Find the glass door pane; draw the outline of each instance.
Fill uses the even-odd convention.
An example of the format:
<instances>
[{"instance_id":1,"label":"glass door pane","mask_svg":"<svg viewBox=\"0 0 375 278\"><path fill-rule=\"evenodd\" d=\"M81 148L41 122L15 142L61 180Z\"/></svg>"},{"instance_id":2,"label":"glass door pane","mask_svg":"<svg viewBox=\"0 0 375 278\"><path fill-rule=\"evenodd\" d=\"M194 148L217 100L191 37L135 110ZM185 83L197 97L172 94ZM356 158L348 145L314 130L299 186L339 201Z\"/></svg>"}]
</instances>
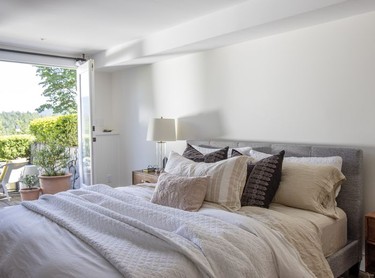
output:
<instances>
[{"instance_id":1,"label":"glass door pane","mask_svg":"<svg viewBox=\"0 0 375 278\"><path fill-rule=\"evenodd\" d=\"M78 103L78 119L79 153L78 157L79 161L80 177L81 186L91 185L94 183L93 178L93 172L94 172L92 160L93 154L93 149L92 145L93 139L92 114L91 107L92 109L93 83L93 61L90 60L77 68L77 81Z\"/></svg>"}]
</instances>

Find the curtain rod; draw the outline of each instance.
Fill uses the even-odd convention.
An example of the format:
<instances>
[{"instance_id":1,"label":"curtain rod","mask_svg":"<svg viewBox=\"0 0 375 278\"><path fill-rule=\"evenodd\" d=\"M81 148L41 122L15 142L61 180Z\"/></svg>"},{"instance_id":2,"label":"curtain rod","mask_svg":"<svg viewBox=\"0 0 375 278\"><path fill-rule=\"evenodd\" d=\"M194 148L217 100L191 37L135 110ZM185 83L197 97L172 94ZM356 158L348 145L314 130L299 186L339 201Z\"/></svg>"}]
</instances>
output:
<instances>
[{"instance_id":1,"label":"curtain rod","mask_svg":"<svg viewBox=\"0 0 375 278\"><path fill-rule=\"evenodd\" d=\"M43 53L33 52L17 50L8 49L0 48L0 51L2 51L16 53L20 54L37 55L46 57L59 58L68 59L72 59L76 61L86 61L85 56L85 54L82 54L82 58L72 57L56 55Z\"/></svg>"}]
</instances>

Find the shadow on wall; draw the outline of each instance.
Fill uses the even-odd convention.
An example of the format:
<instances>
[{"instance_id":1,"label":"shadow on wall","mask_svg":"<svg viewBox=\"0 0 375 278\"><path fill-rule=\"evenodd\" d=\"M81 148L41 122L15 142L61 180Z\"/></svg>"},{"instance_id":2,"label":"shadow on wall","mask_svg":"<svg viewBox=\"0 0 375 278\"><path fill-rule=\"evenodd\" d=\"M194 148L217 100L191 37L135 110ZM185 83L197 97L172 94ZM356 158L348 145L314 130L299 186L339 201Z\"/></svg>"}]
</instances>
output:
<instances>
[{"instance_id":1,"label":"shadow on wall","mask_svg":"<svg viewBox=\"0 0 375 278\"><path fill-rule=\"evenodd\" d=\"M195 115L183 117L177 119L177 140L184 140L191 139L189 140L198 139L202 139L219 138L225 134L225 128L224 128L221 115L219 111L212 111L208 112L202 113Z\"/></svg>"}]
</instances>

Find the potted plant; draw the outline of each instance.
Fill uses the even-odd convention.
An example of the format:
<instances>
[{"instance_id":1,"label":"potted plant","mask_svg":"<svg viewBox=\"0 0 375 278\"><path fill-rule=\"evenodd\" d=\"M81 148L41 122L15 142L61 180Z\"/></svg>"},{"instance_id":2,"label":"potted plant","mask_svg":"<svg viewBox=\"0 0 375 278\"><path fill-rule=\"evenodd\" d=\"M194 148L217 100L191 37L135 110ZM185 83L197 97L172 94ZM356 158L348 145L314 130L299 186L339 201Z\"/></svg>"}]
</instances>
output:
<instances>
[{"instance_id":1,"label":"potted plant","mask_svg":"<svg viewBox=\"0 0 375 278\"><path fill-rule=\"evenodd\" d=\"M69 173L67 169L67 165L70 160L70 153L69 148L64 146L57 143L51 143L42 144L37 147L33 152L33 163L39 167L40 173L39 177L40 185L43 194L54 194L58 192L65 191L71 188L71 173Z\"/></svg>"},{"instance_id":2,"label":"potted plant","mask_svg":"<svg viewBox=\"0 0 375 278\"><path fill-rule=\"evenodd\" d=\"M36 175L25 175L20 181L27 187L24 187L20 189L20 193L22 201L35 200L39 198L40 192L40 188L37 186L38 182L38 176Z\"/></svg>"}]
</instances>

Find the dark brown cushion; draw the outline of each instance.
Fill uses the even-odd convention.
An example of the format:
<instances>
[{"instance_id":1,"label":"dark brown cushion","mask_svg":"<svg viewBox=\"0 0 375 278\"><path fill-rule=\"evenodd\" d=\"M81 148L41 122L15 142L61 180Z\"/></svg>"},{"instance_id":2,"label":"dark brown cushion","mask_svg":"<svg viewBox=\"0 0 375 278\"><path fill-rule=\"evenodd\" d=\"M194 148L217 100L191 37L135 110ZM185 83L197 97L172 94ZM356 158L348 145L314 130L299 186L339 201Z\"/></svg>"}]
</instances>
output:
<instances>
[{"instance_id":1,"label":"dark brown cushion","mask_svg":"<svg viewBox=\"0 0 375 278\"><path fill-rule=\"evenodd\" d=\"M248 178L245 185L241 199L241 206L256 206L261 207L268 208L274 197L279 186L281 177L282 165L283 160L285 151L281 151L279 154L268 157L261 160L253 164L248 164Z\"/></svg>"},{"instance_id":2,"label":"dark brown cushion","mask_svg":"<svg viewBox=\"0 0 375 278\"><path fill-rule=\"evenodd\" d=\"M184 151L182 156L191 160L195 162L200 162L211 163L216 162L227 159L228 155L228 151L229 147L226 147L212 152L207 154L203 154L197 150L192 146L188 143L187 146L185 150Z\"/></svg>"}]
</instances>

